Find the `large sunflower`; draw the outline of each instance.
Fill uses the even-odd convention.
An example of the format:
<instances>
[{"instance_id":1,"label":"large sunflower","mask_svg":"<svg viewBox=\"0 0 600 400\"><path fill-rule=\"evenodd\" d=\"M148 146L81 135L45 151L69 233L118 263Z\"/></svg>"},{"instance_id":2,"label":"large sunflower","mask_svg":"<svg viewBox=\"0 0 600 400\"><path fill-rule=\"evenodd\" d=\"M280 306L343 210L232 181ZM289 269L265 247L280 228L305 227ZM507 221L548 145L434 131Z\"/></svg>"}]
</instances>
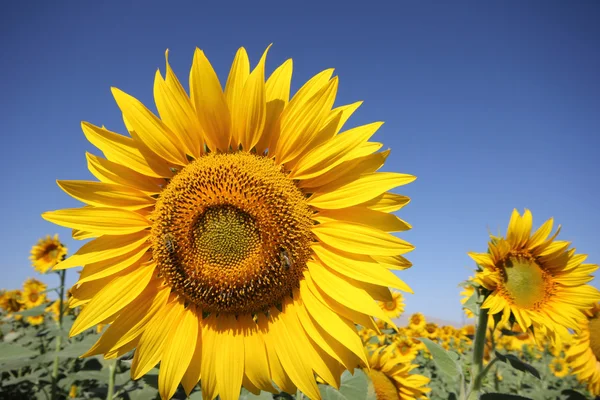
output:
<instances>
[{"instance_id":1,"label":"large sunflower","mask_svg":"<svg viewBox=\"0 0 600 400\"><path fill-rule=\"evenodd\" d=\"M581 323L579 334L576 335L572 344L566 353L568 362L573 372L581 382L587 383L589 391L595 396L600 396L600 302L590 310L586 312L587 319Z\"/></svg>"},{"instance_id":2,"label":"large sunflower","mask_svg":"<svg viewBox=\"0 0 600 400\"><path fill-rule=\"evenodd\" d=\"M37 271L41 273L45 273L65 258L68 249L59 241L58 234L56 234L52 237L48 236L39 240L32 248L30 258L32 264Z\"/></svg>"},{"instance_id":3,"label":"large sunflower","mask_svg":"<svg viewBox=\"0 0 600 400\"><path fill-rule=\"evenodd\" d=\"M411 400L428 398L426 395L431 389L424 386L429 383L430 379L424 376L411 373L413 369L418 367L418 365L407 362L404 357L398 357L397 350L392 346L377 348L369 357L369 365L370 369L365 371L372 380L377 400Z\"/></svg>"},{"instance_id":4,"label":"large sunflower","mask_svg":"<svg viewBox=\"0 0 600 400\"><path fill-rule=\"evenodd\" d=\"M491 237L488 253L468 253L482 269L477 272L475 280L490 292L481 308L488 308L490 315L502 313L502 323L506 323L512 316L524 331L533 326L551 335L556 332L560 334L557 339L567 334L567 328L577 329L579 322L585 318L583 311L600 299L600 291L586 283L593 279L590 274L599 267L594 264L584 264L585 255L575 254L575 249L569 249L570 242L555 240L560 228L550 238L554 219L547 220L535 233L531 234L532 224L532 213L527 209L522 216L514 209L508 228L506 237Z\"/></svg>"},{"instance_id":5,"label":"large sunflower","mask_svg":"<svg viewBox=\"0 0 600 400\"><path fill-rule=\"evenodd\" d=\"M167 63L165 79L157 70L154 85L154 96L160 119L134 98L118 89L112 88L130 137L85 122L81 125L86 136L107 158L87 154L89 171L101 182L59 181L60 188L87 206L44 213L43 218L74 230L75 238L96 237L55 268L84 267L69 305L86 305L70 331L73 336L99 323L110 322L110 327L86 355L103 354L109 359L136 348L131 370L136 380L160 362L159 385L162 398L171 398L180 381L188 394L201 378L205 398L237 399L242 385L251 391L274 390L273 382L286 393L300 389L313 399L320 398L313 374L336 386L340 365L350 368L367 361L354 323L376 329L372 316L391 322L375 301L392 301L388 287L411 291L391 270L409 267L410 263L400 255L414 249L410 244L389 233L411 228L391 213L408 204L409 198L388 191L416 179L411 175L379 171L390 151L378 152L382 144L368 141L382 123L367 124L338 133L360 102L333 108L338 82L330 68L314 76L289 100L292 60L286 61L264 82L266 52L251 72L246 52L242 47L236 55L224 90L203 51L196 49L190 73L190 99Z\"/></svg>"}]
</instances>

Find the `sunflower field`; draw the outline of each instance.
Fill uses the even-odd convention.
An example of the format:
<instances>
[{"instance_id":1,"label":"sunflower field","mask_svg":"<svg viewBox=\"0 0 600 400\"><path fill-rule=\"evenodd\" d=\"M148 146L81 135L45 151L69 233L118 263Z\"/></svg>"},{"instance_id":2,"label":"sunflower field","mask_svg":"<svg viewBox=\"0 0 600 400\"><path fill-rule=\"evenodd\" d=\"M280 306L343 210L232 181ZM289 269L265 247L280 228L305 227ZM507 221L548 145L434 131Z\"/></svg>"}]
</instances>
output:
<instances>
[{"instance_id":1,"label":"sunflower field","mask_svg":"<svg viewBox=\"0 0 600 400\"><path fill-rule=\"evenodd\" d=\"M412 265L407 254L415 248L399 237L412 226L395 214L411 201L395 190L416 180L411 174L380 171L391 152L371 138L383 123L374 122L348 129L343 126L362 102L334 107L339 82L332 69L320 71L291 95L292 60L287 60L267 77L264 70L270 45L252 69L245 48L238 49L224 86L203 51L195 49L187 91L166 61L164 75L157 70L153 87L157 115L132 96L114 87L111 91L124 119L125 135L82 121L83 134L100 154L85 154L93 181L58 180L59 187L83 206L44 212L43 219L72 230L72 238L86 242L71 256L56 234L39 240L31 249L31 264L39 274L56 274L54 288L32 277L19 289L5 288L0 295L0 399L311 399L341 400L480 399L592 399L600 395L600 291L589 284L598 267L559 237L552 218L534 229L532 211L513 211L505 235L492 235L477 245L482 253L469 253L476 266L472 276L456 286L462 289L462 306L471 323L463 326L438 325L419 313L404 317L404 295L413 291L400 277ZM74 287L65 286L66 274L80 274Z\"/></svg>"}]
</instances>

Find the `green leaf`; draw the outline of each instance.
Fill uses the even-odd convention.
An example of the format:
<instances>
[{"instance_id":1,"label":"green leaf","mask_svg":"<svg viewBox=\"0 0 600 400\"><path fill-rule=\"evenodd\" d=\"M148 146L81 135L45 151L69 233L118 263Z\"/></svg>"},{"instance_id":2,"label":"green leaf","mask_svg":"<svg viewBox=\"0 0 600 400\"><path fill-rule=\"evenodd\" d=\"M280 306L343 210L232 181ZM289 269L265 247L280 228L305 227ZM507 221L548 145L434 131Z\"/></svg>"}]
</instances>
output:
<instances>
[{"instance_id":1,"label":"green leaf","mask_svg":"<svg viewBox=\"0 0 600 400\"><path fill-rule=\"evenodd\" d=\"M189 397L188 396L188 400L203 400L202 393L201 391L198 391L191 393Z\"/></svg>"},{"instance_id":2,"label":"green leaf","mask_svg":"<svg viewBox=\"0 0 600 400\"><path fill-rule=\"evenodd\" d=\"M495 350L495 355L502 361L510 365L514 368L518 370L523 372L527 372L532 375L539 379L541 379L539 372L531 365L524 362L512 354L508 354L504 355L496 351Z\"/></svg>"},{"instance_id":3,"label":"green leaf","mask_svg":"<svg viewBox=\"0 0 600 400\"><path fill-rule=\"evenodd\" d=\"M44 304L22 311L13 313L16 315L20 315L24 317L37 316L44 314L45 310L51 303L44 303Z\"/></svg>"},{"instance_id":4,"label":"green leaf","mask_svg":"<svg viewBox=\"0 0 600 400\"><path fill-rule=\"evenodd\" d=\"M151 370L142 377L142 378L145 384L156 389L158 389L158 375L159 371L156 367Z\"/></svg>"},{"instance_id":5,"label":"green leaf","mask_svg":"<svg viewBox=\"0 0 600 400\"><path fill-rule=\"evenodd\" d=\"M273 400L273 396L271 393L262 391L258 394L260 395L255 395L247 390L243 388L240 394L239 400Z\"/></svg>"},{"instance_id":6,"label":"green leaf","mask_svg":"<svg viewBox=\"0 0 600 400\"><path fill-rule=\"evenodd\" d=\"M18 345L14 344L4 343L0 343L0 362L12 360L19 360L29 358L39 354L36 352L28 349Z\"/></svg>"},{"instance_id":7,"label":"green leaf","mask_svg":"<svg viewBox=\"0 0 600 400\"><path fill-rule=\"evenodd\" d=\"M340 389L338 390L326 384L319 385L319 387L323 400L373 400L375 395L372 383L365 373L360 369L355 369L353 374L345 370L341 377Z\"/></svg>"},{"instance_id":8,"label":"green leaf","mask_svg":"<svg viewBox=\"0 0 600 400\"><path fill-rule=\"evenodd\" d=\"M431 354L436 365L439 369L441 371L452 378L456 378L460 373L460 367L454 359L448 353L445 349L436 343L427 338L416 338L424 343L427 348Z\"/></svg>"},{"instance_id":9,"label":"green leaf","mask_svg":"<svg viewBox=\"0 0 600 400\"><path fill-rule=\"evenodd\" d=\"M463 305L463 308L468 310L472 312L475 316L479 316L479 307L478 303L479 295L477 291L475 291L468 299Z\"/></svg>"},{"instance_id":10,"label":"green leaf","mask_svg":"<svg viewBox=\"0 0 600 400\"><path fill-rule=\"evenodd\" d=\"M588 398L587 397L576 391L571 389L566 389L561 392L562 396L566 396L565 400L585 400Z\"/></svg>"},{"instance_id":11,"label":"green leaf","mask_svg":"<svg viewBox=\"0 0 600 400\"><path fill-rule=\"evenodd\" d=\"M496 393L487 393L482 395L481 394L480 400L532 400L532 399L525 397L517 395L508 394Z\"/></svg>"}]
</instances>

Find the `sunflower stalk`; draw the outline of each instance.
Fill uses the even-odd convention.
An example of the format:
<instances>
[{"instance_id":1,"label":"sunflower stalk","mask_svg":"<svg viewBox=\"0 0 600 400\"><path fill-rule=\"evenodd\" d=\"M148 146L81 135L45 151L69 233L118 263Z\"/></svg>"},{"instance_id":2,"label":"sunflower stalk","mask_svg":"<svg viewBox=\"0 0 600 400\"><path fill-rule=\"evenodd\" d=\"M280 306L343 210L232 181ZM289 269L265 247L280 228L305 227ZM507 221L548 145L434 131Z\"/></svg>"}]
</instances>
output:
<instances>
[{"instance_id":1,"label":"sunflower stalk","mask_svg":"<svg viewBox=\"0 0 600 400\"><path fill-rule=\"evenodd\" d=\"M108 389L107 393L106 400L113 400L115 384L115 380L117 368L118 360L112 360L109 364L109 372Z\"/></svg>"},{"instance_id":2,"label":"sunflower stalk","mask_svg":"<svg viewBox=\"0 0 600 400\"><path fill-rule=\"evenodd\" d=\"M57 387L59 372L59 357L58 353L60 352L62 344L62 334L56 335L55 355L53 364L52 377L51 395L51 399L54 400L58 398ZM66 271L64 270L59 270L58 273L60 281L59 292L59 306L58 325L59 331L62 330L63 320L63 304L64 290Z\"/></svg>"},{"instance_id":3,"label":"sunflower stalk","mask_svg":"<svg viewBox=\"0 0 600 400\"><path fill-rule=\"evenodd\" d=\"M475 400L479 399L479 396L482 385L483 379L489 370L489 368L483 368L483 361L488 321L488 309L481 308L480 305L476 331L473 347L473 362L471 390L468 396L468 400Z\"/></svg>"}]
</instances>

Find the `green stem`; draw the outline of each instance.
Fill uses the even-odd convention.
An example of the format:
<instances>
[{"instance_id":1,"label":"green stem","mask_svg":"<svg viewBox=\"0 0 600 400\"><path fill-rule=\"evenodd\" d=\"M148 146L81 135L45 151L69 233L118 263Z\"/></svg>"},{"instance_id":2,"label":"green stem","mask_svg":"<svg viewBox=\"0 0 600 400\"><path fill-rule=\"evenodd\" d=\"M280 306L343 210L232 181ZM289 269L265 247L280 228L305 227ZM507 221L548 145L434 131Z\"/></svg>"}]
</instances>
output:
<instances>
[{"instance_id":1,"label":"green stem","mask_svg":"<svg viewBox=\"0 0 600 400\"><path fill-rule=\"evenodd\" d=\"M60 279L59 294L59 308L58 323L59 333L56 337L55 354L52 373L52 378L51 399L54 400L58 399L57 387L59 372L59 358L58 354L61 349L62 341L62 335L63 309L64 305L63 302L66 270L59 270L58 273Z\"/></svg>"},{"instance_id":2,"label":"green stem","mask_svg":"<svg viewBox=\"0 0 600 400\"><path fill-rule=\"evenodd\" d=\"M106 400L113 400L115 383L115 379L117 368L118 360L113 360L113 361L109 363L109 373L108 388Z\"/></svg>"},{"instance_id":3,"label":"green stem","mask_svg":"<svg viewBox=\"0 0 600 400\"><path fill-rule=\"evenodd\" d=\"M480 308L473 347L473 368L471 378L473 381L471 390L468 399L471 400L475 400L479 399L479 396L482 385L484 374L483 362L484 352L486 341L486 336L488 321L488 309Z\"/></svg>"}]
</instances>

